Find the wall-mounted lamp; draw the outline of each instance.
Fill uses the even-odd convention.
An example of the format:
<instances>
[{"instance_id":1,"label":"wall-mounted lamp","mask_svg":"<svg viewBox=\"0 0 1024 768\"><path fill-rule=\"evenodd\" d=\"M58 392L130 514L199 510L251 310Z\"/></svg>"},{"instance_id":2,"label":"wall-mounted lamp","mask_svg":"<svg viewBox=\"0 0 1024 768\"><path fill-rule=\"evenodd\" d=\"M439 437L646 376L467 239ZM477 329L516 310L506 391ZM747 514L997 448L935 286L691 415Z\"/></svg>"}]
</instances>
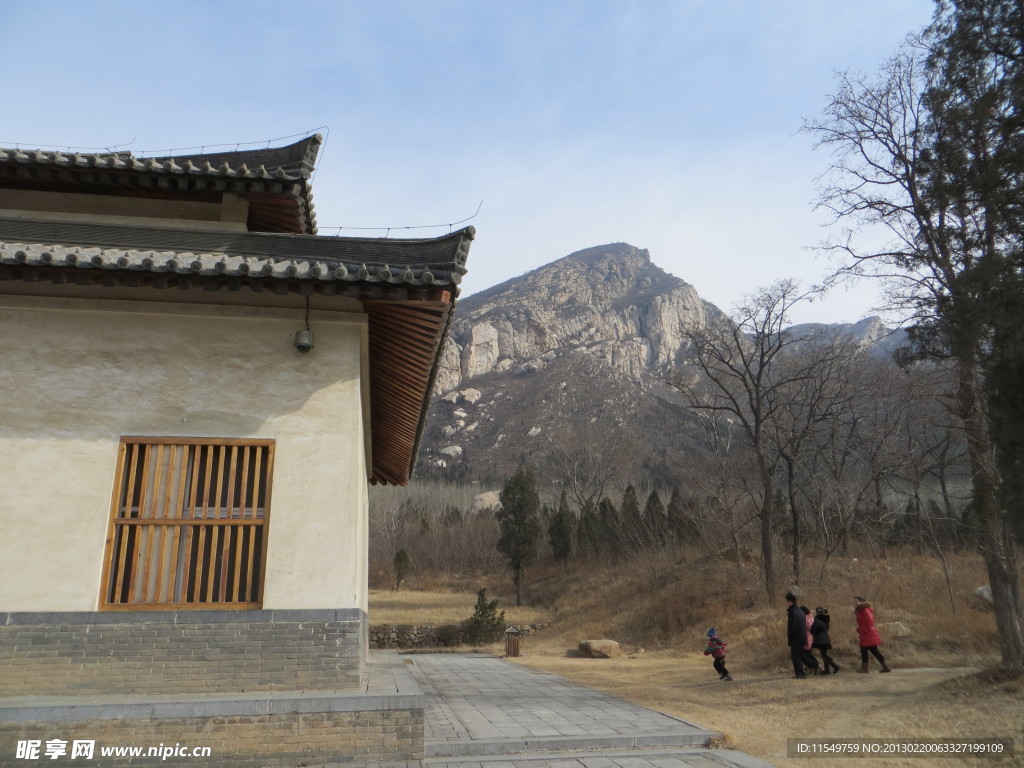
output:
<instances>
[{"instance_id":1,"label":"wall-mounted lamp","mask_svg":"<svg viewBox=\"0 0 1024 768\"><path fill-rule=\"evenodd\" d=\"M309 329L295 331L293 345L301 353L306 353L310 351L314 348L313 335Z\"/></svg>"},{"instance_id":2,"label":"wall-mounted lamp","mask_svg":"<svg viewBox=\"0 0 1024 768\"><path fill-rule=\"evenodd\" d=\"M306 299L305 324L305 329L296 331L294 335L293 344L296 350L302 353L307 353L314 348L313 335L309 325L309 295Z\"/></svg>"}]
</instances>

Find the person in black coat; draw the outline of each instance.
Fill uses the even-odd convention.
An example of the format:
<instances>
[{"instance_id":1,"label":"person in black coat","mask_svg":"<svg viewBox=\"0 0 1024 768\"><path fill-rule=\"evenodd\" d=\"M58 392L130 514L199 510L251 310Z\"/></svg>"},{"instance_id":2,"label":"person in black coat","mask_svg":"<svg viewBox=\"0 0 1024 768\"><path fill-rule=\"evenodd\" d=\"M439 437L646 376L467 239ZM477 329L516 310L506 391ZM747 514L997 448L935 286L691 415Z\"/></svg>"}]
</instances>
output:
<instances>
[{"instance_id":1,"label":"person in black coat","mask_svg":"<svg viewBox=\"0 0 1024 768\"><path fill-rule=\"evenodd\" d=\"M808 643L808 633L805 615L797 604L797 598L792 593L788 593L784 596L787 603L787 639L791 652L791 658L796 678L805 678L803 659L804 648Z\"/></svg>"},{"instance_id":2,"label":"person in black coat","mask_svg":"<svg viewBox=\"0 0 1024 768\"><path fill-rule=\"evenodd\" d=\"M810 632L812 639L812 647L818 649L822 660L823 670L821 674L830 674L830 667L833 673L837 673L841 670L827 652L832 648L830 637L830 617L827 609L823 607L816 607L815 612L815 617L810 628Z\"/></svg>"}]
</instances>

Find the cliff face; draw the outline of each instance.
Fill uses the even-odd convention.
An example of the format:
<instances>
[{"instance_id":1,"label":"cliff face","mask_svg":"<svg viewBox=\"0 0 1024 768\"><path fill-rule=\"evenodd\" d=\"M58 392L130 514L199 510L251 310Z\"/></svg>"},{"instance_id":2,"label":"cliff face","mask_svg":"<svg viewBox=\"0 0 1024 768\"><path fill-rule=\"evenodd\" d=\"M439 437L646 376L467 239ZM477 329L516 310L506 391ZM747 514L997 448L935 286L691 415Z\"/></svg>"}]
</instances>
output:
<instances>
[{"instance_id":1,"label":"cliff face","mask_svg":"<svg viewBox=\"0 0 1024 768\"><path fill-rule=\"evenodd\" d=\"M703 327L709 314L720 310L702 300L693 287L652 264L648 252L620 242L583 250L460 302L437 380L437 395L471 384L472 380L484 374L539 370L557 358L581 353L634 380L662 372L686 355L686 329Z\"/></svg>"},{"instance_id":2,"label":"cliff face","mask_svg":"<svg viewBox=\"0 0 1024 768\"><path fill-rule=\"evenodd\" d=\"M687 330L701 327L720 310L702 300L692 286L656 267L647 252L622 242L583 250L459 302L438 375L420 452L418 474L468 478L508 476L523 459L540 464L578 444L615 444L618 454L613 461L641 465L647 472L662 472L683 450L677 432L683 416L678 393L663 383L663 374L688 354Z\"/></svg>"}]
</instances>

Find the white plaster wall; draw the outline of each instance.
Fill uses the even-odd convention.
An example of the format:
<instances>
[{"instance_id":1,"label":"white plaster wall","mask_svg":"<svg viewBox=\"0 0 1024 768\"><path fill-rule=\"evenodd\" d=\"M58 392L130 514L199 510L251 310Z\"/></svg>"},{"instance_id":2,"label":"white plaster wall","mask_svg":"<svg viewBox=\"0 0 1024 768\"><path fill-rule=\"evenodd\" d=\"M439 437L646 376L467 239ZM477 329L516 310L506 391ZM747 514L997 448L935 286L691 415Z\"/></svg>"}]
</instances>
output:
<instances>
[{"instance_id":1,"label":"white plaster wall","mask_svg":"<svg viewBox=\"0 0 1024 768\"><path fill-rule=\"evenodd\" d=\"M0 569L0 611L85 611L97 609L118 442L123 435L272 438L276 443L263 608L366 608L366 462L360 380L361 346L365 344L365 317L350 313L312 312L316 349L305 356L292 349L291 338L304 320L295 310L13 296L0 296Z\"/></svg>"}]
</instances>

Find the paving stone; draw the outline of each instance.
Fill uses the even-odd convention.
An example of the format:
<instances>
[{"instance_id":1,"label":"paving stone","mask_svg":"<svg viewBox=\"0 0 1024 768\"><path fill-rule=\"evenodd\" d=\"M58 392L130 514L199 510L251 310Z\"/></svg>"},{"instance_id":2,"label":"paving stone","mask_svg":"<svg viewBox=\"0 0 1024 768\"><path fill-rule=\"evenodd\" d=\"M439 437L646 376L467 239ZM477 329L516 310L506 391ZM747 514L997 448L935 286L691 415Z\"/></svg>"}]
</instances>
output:
<instances>
[{"instance_id":1,"label":"paving stone","mask_svg":"<svg viewBox=\"0 0 1024 768\"><path fill-rule=\"evenodd\" d=\"M773 768L768 763L732 750L711 750L702 746L717 734L698 725L573 683L569 681L491 656L466 654L419 654L410 658L409 670L426 695L426 757L422 768Z\"/></svg>"}]
</instances>

